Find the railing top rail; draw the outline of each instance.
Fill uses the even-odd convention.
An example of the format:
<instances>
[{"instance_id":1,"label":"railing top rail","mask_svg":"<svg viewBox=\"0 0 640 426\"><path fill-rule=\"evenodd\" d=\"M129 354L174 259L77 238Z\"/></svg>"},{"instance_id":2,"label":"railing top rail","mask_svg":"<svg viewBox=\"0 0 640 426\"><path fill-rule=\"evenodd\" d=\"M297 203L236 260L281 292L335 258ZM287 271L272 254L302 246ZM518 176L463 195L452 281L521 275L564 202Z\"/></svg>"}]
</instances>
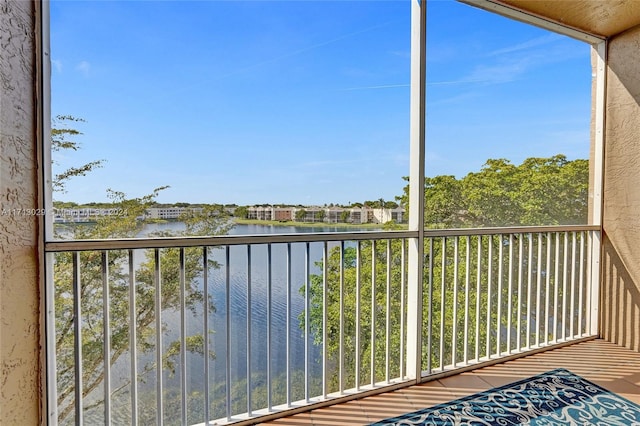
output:
<instances>
[{"instance_id":1,"label":"railing top rail","mask_svg":"<svg viewBox=\"0 0 640 426\"><path fill-rule=\"evenodd\" d=\"M254 245L265 244L340 241L375 240L411 238L416 236L417 232L405 231L387 231L383 232L336 232L314 233L276 234L252 235L198 236L194 237L169 237L114 239L86 240L65 240L46 242L45 251L50 252L96 250L145 249L152 248L209 247L233 245L243 245L250 244Z\"/></svg>"},{"instance_id":2,"label":"railing top rail","mask_svg":"<svg viewBox=\"0 0 640 426\"><path fill-rule=\"evenodd\" d=\"M425 229L425 238L441 237L446 236L462 236L485 235L494 235L517 234L553 232L567 232L590 231L597 231L601 228L596 225L551 225L547 226L527 226L505 227L469 228L445 229Z\"/></svg>"},{"instance_id":3,"label":"railing top rail","mask_svg":"<svg viewBox=\"0 0 640 426\"><path fill-rule=\"evenodd\" d=\"M213 236L203 237L170 237L115 239L83 240L68 240L50 241L45 244L45 251L50 252L105 250L194 247L235 245L316 242L374 240L417 238L417 231L410 231L406 231L350 232L304 233L286 234L242 235ZM456 236L491 235L548 232L563 232L592 231L599 230L599 226L585 225L566 225L564 226L505 227L491 228L446 229L431 229L425 230L425 238Z\"/></svg>"}]
</instances>

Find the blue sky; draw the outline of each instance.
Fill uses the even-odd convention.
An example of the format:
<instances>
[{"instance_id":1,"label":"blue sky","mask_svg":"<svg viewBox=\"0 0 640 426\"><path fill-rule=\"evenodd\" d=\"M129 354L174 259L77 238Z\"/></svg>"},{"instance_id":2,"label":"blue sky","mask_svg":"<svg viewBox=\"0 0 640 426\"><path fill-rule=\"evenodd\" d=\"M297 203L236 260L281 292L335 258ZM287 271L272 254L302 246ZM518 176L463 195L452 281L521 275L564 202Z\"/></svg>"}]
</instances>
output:
<instances>
[{"instance_id":1,"label":"blue sky","mask_svg":"<svg viewBox=\"0 0 640 426\"><path fill-rule=\"evenodd\" d=\"M97 159L106 159L104 167L68 184L66 194L55 194L54 199L80 202L105 201L107 187L139 197L160 186L170 185L157 200L163 202L328 204L383 199L390 200L401 194L409 164L409 1L51 1L52 113L83 117L80 152L55 154L58 169ZM591 72L588 45L452 1L432 1L428 8L427 175L453 174L459 177L479 169L488 158L507 158L517 163L530 156L550 156L561 152L571 159L588 157Z\"/></svg>"}]
</instances>

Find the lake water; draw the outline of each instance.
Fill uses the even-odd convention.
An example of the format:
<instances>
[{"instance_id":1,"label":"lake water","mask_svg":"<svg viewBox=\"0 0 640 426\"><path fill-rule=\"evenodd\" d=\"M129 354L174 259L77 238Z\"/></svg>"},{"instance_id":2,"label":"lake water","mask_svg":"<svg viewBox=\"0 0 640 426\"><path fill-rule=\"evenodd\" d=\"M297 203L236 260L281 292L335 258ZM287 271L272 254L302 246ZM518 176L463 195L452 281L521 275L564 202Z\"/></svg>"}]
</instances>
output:
<instances>
[{"instance_id":1,"label":"lake water","mask_svg":"<svg viewBox=\"0 0 640 426\"><path fill-rule=\"evenodd\" d=\"M321 348L312 343L313 336L309 336L306 345L308 363L305 363L305 338L299 321L304 312L305 300L302 292L307 274L306 243L291 243L291 279L287 280L287 244L272 244L271 249L271 270L269 275L267 245L253 246L250 253L250 268L248 268L248 252L246 246L229 247L228 288L226 259L224 249L211 249L210 255L221 267L210 270L207 285L215 306L215 312L209 315L209 334L210 348L216 359L209 360L210 376L204 377L204 356L189 353L187 361L188 392L191 396L189 423L203 422L204 384L207 379L210 387L210 418L226 417L227 353L229 361L233 414L246 412L246 381L250 367L252 397L256 402L252 409L263 408L258 402L265 387L266 370L269 365L274 382L274 405L284 403L287 363L290 367L290 374L298 381L307 374L311 381L320 381L322 371ZM237 225L229 234L238 235L359 231L354 227L305 227L257 225ZM162 318L166 325L164 349L179 336L180 324L179 313L165 311ZM205 334L203 310L201 306L188 314L187 323L189 334ZM321 272L313 263L322 259L323 243L310 243L309 247L310 267L309 275ZM164 372L165 395L179 395L180 374L172 375ZM161 231L181 231L185 225L175 222L148 225L143 234ZM149 375L145 383L141 384L141 393L155 393L155 373ZM292 392L291 401L304 399L303 386L298 385ZM287 354L287 295L289 291L291 302L289 309L289 350ZM172 423L179 411L165 415L165 423ZM270 321L270 333L271 357L267 354L268 325ZM149 407L155 408L155 398L149 398ZM147 354L142 361L155 359L153 354ZM247 343L248 321L249 317L251 337ZM269 292L271 296L271 314L269 318ZM227 320L229 325L229 341L227 341ZM200 278L197 285L205 285ZM251 354L247 363L247 352Z\"/></svg>"}]
</instances>

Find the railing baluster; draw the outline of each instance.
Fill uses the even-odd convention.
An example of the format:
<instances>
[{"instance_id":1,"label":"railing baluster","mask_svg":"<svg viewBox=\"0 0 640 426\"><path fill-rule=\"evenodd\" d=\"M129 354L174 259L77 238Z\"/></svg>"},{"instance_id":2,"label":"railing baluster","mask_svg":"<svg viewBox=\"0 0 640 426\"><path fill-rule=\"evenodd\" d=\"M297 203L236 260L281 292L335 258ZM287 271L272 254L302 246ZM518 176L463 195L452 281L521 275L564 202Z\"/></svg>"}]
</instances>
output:
<instances>
[{"instance_id":1,"label":"railing baluster","mask_svg":"<svg viewBox=\"0 0 640 426\"><path fill-rule=\"evenodd\" d=\"M344 381L345 377L344 366L344 359L345 355L344 350L344 318L344 278L344 264L345 260L344 256L345 248L345 241L340 241L340 267L339 311L339 354L339 390L340 394L344 394Z\"/></svg>"},{"instance_id":2,"label":"railing baluster","mask_svg":"<svg viewBox=\"0 0 640 426\"><path fill-rule=\"evenodd\" d=\"M356 325L355 336L355 386L356 390L360 390L360 371L361 357L360 352L361 344L360 340L361 328L361 315L360 306L361 302L360 298L361 282L361 242L358 240L356 247L356 308L356 314L355 321Z\"/></svg>"},{"instance_id":3,"label":"railing baluster","mask_svg":"<svg viewBox=\"0 0 640 426\"><path fill-rule=\"evenodd\" d=\"M225 357L226 399L226 417L229 422L231 419L231 368L231 302L230 298L231 282L230 253L230 246L225 246L225 324L226 336Z\"/></svg>"},{"instance_id":4,"label":"railing baluster","mask_svg":"<svg viewBox=\"0 0 640 426\"><path fill-rule=\"evenodd\" d=\"M138 375L137 352L137 314L136 284L134 260L134 250L128 249L128 263L129 303L129 321L130 327L129 332L130 344L129 342L130 350L131 388L130 392L131 400L131 426L137 426L138 422Z\"/></svg>"},{"instance_id":5,"label":"railing baluster","mask_svg":"<svg viewBox=\"0 0 640 426\"><path fill-rule=\"evenodd\" d=\"M477 236L477 260L476 283L476 319L475 330L476 334L475 345L475 359L477 362L480 358L480 336L481 338L480 330L481 326L480 322L481 316L481 301L482 267L482 236Z\"/></svg>"},{"instance_id":6,"label":"railing baluster","mask_svg":"<svg viewBox=\"0 0 640 426\"><path fill-rule=\"evenodd\" d=\"M82 288L80 262L80 252L77 251L73 253L73 294L74 328L74 349L75 375L74 380L75 390L74 394L75 400L75 420L76 424L83 425L83 368L82 345L82 319L81 300Z\"/></svg>"},{"instance_id":7,"label":"railing baluster","mask_svg":"<svg viewBox=\"0 0 640 426\"><path fill-rule=\"evenodd\" d=\"M325 241L323 247L323 255L322 264L323 270L322 274L323 278L323 289L322 298L323 302L322 311L323 318L322 319L322 385L323 398L326 399L328 392L328 342L327 344L328 336L327 328L328 330L328 258L329 260L328 242Z\"/></svg>"},{"instance_id":8,"label":"railing baluster","mask_svg":"<svg viewBox=\"0 0 640 426\"><path fill-rule=\"evenodd\" d=\"M291 369L291 320L292 296L291 292L292 278L292 270L291 243L287 243L287 255L286 259L287 265L286 290L286 367L286 401L287 407L291 407L292 402L291 391L292 386L291 382L292 378Z\"/></svg>"},{"instance_id":9,"label":"railing baluster","mask_svg":"<svg viewBox=\"0 0 640 426\"><path fill-rule=\"evenodd\" d=\"M528 237L528 254L527 287L527 297L526 322L527 320L526 329L526 347L531 349L531 327L532 323L531 312L531 308L533 271L533 234L529 232Z\"/></svg>"},{"instance_id":10,"label":"railing baluster","mask_svg":"<svg viewBox=\"0 0 640 426\"><path fill-rule=\"evenodd\" d=\"M546 233L547 243L546 276L545 299L545 311L544 315L545 321L545 341L548 345L550 337L549 331L550 313L550 297L551 275L551 247L552 237L551 233ZM554 281L555 279L554 292L557 288L559 261L558 260L558 240L556 235L555 266ZM555 310L554 312L554 330L556 330L557 320L557 315ZM554 300L554 307L557 307L557 291L556 290ZM557 341L556 336L554 331L553 341Z\"/></svg>"},{"instance_id":11,"label":"railing baluster","mask_svg":"<svg viewBox=\"0 0 640 426\"><path fill-rule=\"evenodd\" d=\"M428 282L428 319L427 348L427 370L428 374L431 374L433 369L432 361L433 353L433 298L434 274L434 238L428 238L429 242L429 259Z\"/></svg>"},{"instance_id":12,"label":"railing baluster","mask_svg":"<svg viewBox=\"0 0 640 426\"><path fill-rule=\"evenodd\" d=\"M498 235L499 250L498 259L498 274L497 309L496 334L496 353L499 357L502 352L502 344L501 340L502 334L502 323L503 285L504 273L503 269L504 259L504 252L503 235Z\"/></svg>"},{"instance_id":13,"label":"railing baluster","mask_svg":"<svg viewBox=\"0 0 640 426\"><path fill-rule=\"evenodd\" d=\"M441 241L441 280L440 291L441 295L440 312L440 318L439 349L440 347L439 356L439 364L441 371L444 371L445 363L444 353L445 341L445 327L446 293L446 265L447 237L443 237Z\"/></svg>"},{"instance_id":14,"label":"railing baluster","mask_svg":"<svg viewBox=\"0 0 640 426\"><path fill-rule=\"evenodd\" d=\"M371 255L372 259L371 268L371 313L370 322L371 320L370 329L370 383L372 387L375 385L375 365L376 343L376 321L377 317L376 313L377 309L376 296L376 289L377 285L376 280L376 259L377 255L376 248L376 242L374 239L371 243Z\"/></svg>"},{"instance_id":15,"label":"railing baluster","mask_svg":"<svg viewBox=\"0 0 640 426\"><path fill-rule=\"evenodd\" d=\"M488 250L487 273L487 310L486 321L487 319L486 328L486 355L488 359L491 358L491 317L492 289L492 278L493 256L493 236L490 235L488 238Z\"/></svg>"},{"instance_id":16,"label":"railing baluster","mask_svg":"<svg viewBox=\"0 0 640 426\"><path fill-rule=\"evenodd\" d=\"M267 410L272 412L272 367L271 363L272 357L272 244L267 244L267 261L266 265L267 273L267 295L266 318L266 362Z\"/></svg>"},{"instance_id":17,"label":"railing baluster","mask_svg":"<svg viewBox=\"0 0 640 426\"><path fill-rule=\"evenodd\" d=\"M580 336L584 335L586 330L583 327L583 316L584 288L584 278L585 274L584 261L585 256L584 251L586 234L583 230L580 234L580 247L579 276L579 288L578 311L578 333Z\"/></svg>"},{"instance_id":18,"label":"railing baluster","mask_svg":"<svg viewBox=\"0 0 640 426\"><path fill-rule=\"evenodd\" d=\"M518 271L518 284L517 307L517 325L516 346L518 351L522 351L522 307L523 273L524 251L524 247L523 240L526 234L519 234L518 241L518 258L519 262Z\"/></svg>"},{"instance_id":19,"label":"railing baluster","mask_svg":"<svg viewBox=\"0 0 640 426\"><path fill-rule=\"evenodd\" d=\"M391 260L392 254L392 244L391 240L387 240L387 249L386 258L387 262L386 267L386 310L385 333L385 381L388 385L390 382L390 369L391 359L390 355L391 337L391 283L391 268L392 264Z\"/></svg>"},{"instance_id":20,"label":"railing baluster","mask_svg":"<svg viewBox=\"0 0 640 426\"><path fill-rule=\"evenodd\" d=\"M566 334L567 328L566 324L567 318L567 305L568 293L567 295L568 277L568 232L564 232L563 251L563 283L562 292L563 290L562 299L562 339L566 341Z\"/></svg>"},{"instance_id":21,"label":"railing baluster","mask_svg":"<svg viewBox=\"0 0 640 426\"><path fill-rule=\"evenodd\" d=\"M507 353L511 355L512 349L512 333L513 325L512 321L513 309L513 261L514 253L513 249L514 241L514 235L509 233L508 270L508 280L507 323L507 329L506 327L507 335Z\"/></svg>"},{"instance_id":22,"label":"railing baluster","mask_svg":"<svg viewBox=\"0 0 640 426\"><path fill-rule=\"evenodd\" d=\"M180 380L181 394L181 419L183 425L187 425L187 372L186 341L187 326L186 323L186 284L185 271L186 267L185 250L184 248L180 248L179 253L179 282L180 288L179 292L180 304L180 372L181 376Z\"/></svg>"},{"instance_id":23,"label":"railing baluster","mask_svg":"<svg viewBox=\"0 0 640 426\"><path fill-rule=\"evenodd\" d=\"M155 311L156 345L156 422L158 426L162 426L164 421L163 392L163 358L162 327L162 301L161 264L160 249L154 249L154 273L155 295Z\"/></svg>"},{"instance_id":24,"label":"railing baluster","mask_svg":"<svg viewBox=\"0 0 640 426\"><path fill-rule=\"evenodd\" d=\"M251 263L252 253L252 245L246 245L247 255L247 264L246 297L246 349L246 374L247 412L248 416L252 416L252 367L251 363L252 359L252 341L251 337L252 331L252 267Z\"/></svg>"},{"instance_id":25,"label":"railing baluster","mask_svg":"<svg viewBox=\"0 0 640 426\"><path fill-rule=\"evenodd\" d=\"M575 337L575 330L574 326L575 318L575 287L576 279L575 275L576 263L576 247L577 243L576 238L576 233L572 231L571 254L571 268L570 272L571 276L570 299L570 337L573 338Z\"/></svg>"},{"instance_id":26,"label":"railing baluster","mask_svg":"<svg viewBox=\"0 0 640 426\"><path fill-rule=\"evenodd\" d=\"M470 236L466 236L465 274L465 288L464 331L464 345L463 352L464 350L463 361L466 366L468 363L468 354L469 328L470 304L469 298L470 296L470 286L471 262L471 240Z\"/></svg>"},{"instance_id":27,"label":"railing baluster","mask_svg":"<svg viewBox=\"0 0 640 426\"><path fill-rule=\"evenodd\" d=\"M557 233L555 236L555 267L553 275L554 279L553 294L553 341L556 342L558 341L558 327L560 327L560 322L558 316L558 305L560 302L560 277L561 279L560 270L560 237ZM549 274L551 274L551 270L549 268ZM550 312L548 316L552 316Z\"/></svg>"},{"instance_id":28,"label":"railing baluster","mask_svg":"<svg viewBox=\"0 0 640 426\"><path fill-rule=\"evenodd\" d=\"M203 304L204 336L204 407L205 425L209 426L210 414L210 386L209 382L210 376L210 369L209 356L210 350L209 327L209 306L208 275L208 247L203 247L203 293L204 299Z\"/></svg>"},{"instance_id":29,"label":"railing baluster","mask_svg":"<svg viewBox=\"0 0 640 426\"><path fill-rule=\"evenodd\" d=\"M111 341L110 318L110 305L109 272L109 257L107 251L102 251L101 257L102 269L103 313L103 334L104 338L103 343L104 371L103 375L104 395L104 420L106 425L110 425L112 421L111 418L111 367L110 363L111 355Z\"/></svg>"},{"instance_id":30,"label":"railing baluster","mask_svg":"<svg viewBox=\"0 0 640 426\"><path fill-rule=\"evenodd\" d=\"M400 343L399 364L400 370L399 375L400 379L404 379L405 375L405 327L406 305L405 301L406 297L405 291L407 283L406 282L406 254L406 240L402 239L401 242L401 280L400 287L401 285L400 304Z\"/></svg>"},{"instance_id":31,"label":"railing baluster","mask_svg":"<svg viewBox=\"0 0 640 426\"><path fill-rule=\"evenodd\" d=\"M458 319L457 313L458 301L458 282L459 276L458 272L459 264L459 238L457 235L454 239L454 255L453 288L453 293L452 310L453 316L452 329L451 352L451 363L454 369L457 363L457 339L458 329L457 325Z\"/></svg>"},{"instance_id":32,"label":"railing baluster","mask_svg":"<svg viewBox=\"0 0 640 426\"><path fill-rule=\"evenodd\" d=\"M310 242L305 242L305 270L304 283L305 287L304 298L304 304L305 308L304 317L304 383L304 397L306 402L309 402L310 398L310 350L309 346L310 332L310 273L311 266L310 249Z\"/></svg>"},{"instance_id":33,"label":"railing baluster","mask_svg":"<svg viewBox=\"0 0 640 426\"><path fill-rule=\"evenodd\" d=\"M542 268L542 234L538 232L538 251L537 268L536 291L536 346L540 346L540 334L541 323L540 306L541 300ZM549 245L551 241L547 241L547 245ZM549 256L546 257L549 259Z\"/></svg>"}]
</instances>

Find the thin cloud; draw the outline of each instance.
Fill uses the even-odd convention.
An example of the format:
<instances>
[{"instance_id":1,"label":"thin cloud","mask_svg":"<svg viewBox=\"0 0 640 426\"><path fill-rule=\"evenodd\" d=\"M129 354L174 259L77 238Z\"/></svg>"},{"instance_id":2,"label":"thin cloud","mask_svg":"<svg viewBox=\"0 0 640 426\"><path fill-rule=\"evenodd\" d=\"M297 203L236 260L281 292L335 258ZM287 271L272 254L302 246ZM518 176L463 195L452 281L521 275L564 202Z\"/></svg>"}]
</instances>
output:
<instances>
[{"instance_id":1,"label":"thin cloud","mask_svg":"<svg viewBox=\"0 0 640 426\"><path fill-rule=\"evenodd\" d=\"M497 56L527 50L549 44L554 43L563 39L563 37L557 34L548 34L515 45L492 51L487 56Z\"/></svg>"},{"instance_id":2,"label":"thin cloud","mask_svg":"<svg viewBox=\"0 0 640 426\"><path fill-rule=\"evenodd\" d=\"M370 161L370 159L351 159L349 160L322 160L306 162L297 164L295 167L304 169L313 168L332 166L340 166L359 163L364 163Z\"/></svg>"},{"instance_id":3,"label":"thin cloud","mask_svg":"<svg viewBox=\"0 0 640 426\"><path fill-rule=\"evenodd\" d=\"M457 85L472 84L499 84L511 82L519 79L533 68L542 64L564 60L571 56L560 42L564 39L561 35L554 34L548 34L490 52L484 57L492 58L488 63L476 65L470 72L458 79L452 80L426 83L431 86Z\"/></svg>"},{"instance_id":4,"label":"thin cloud","mask_svg":"<svg viewBox=\"0 0 640 426\"><path fill-rule=\"evenodd\" d=\"M443 81L439 81L431 82L427 81L427 86L436 86L455 85L459 85L479 83L486 82L486 79L460 78L462 79Z\"/></svg>"},{"instance_id":5,"label":"thin cloud","mask_svg":"<svg viewBox=\"0 0 640 426\"><path fill-rule=\"evenodd\" d=\"M83 74L86 78L88 76L91 69L91 66L89 62L85 61L81 61L76 67L76 70Z\"/></svg>"},{"instance_id":6,"label":"thin cloud","mask_svg":"<svg viewBox=\"0 0 640 426\"><path fill-rule=\"evenodd\" d=\"M349 38L376 30L387 26L394 22L393 20L352 32L344 34L334 38L325 40L278 56L243 67L218 77L217 79L223 79L255 69L263 66L306 53L310 51L330 45Z\"/></svg>"},{"instance_id":7,"label":"thin cloud","mask_svg":"<svg viewBox=\"0 0 640 426\"><path fill-rule=\"evenodd\" d=\"M63 68L63 66L62 61L58 60L53 60L52 58L51 63L52 67L59 73L61 73Z\"/></svg>"},{"instance_id":8,"label":"thin cloud","mask_svg":"<svg viewBox=\"0 0 640 426\"><path fill-rule=\"evenodd\" d=\"M411 54L409 50L394 50L396 51L391 51L389 52L391 55L403 58L410 58L411 56Z\"/></svg>"},{"instance_id":9,"label":"thin cloud","mask_svg":"<svg viewBox=\"0 0 640 426\"><path fill-rule=\"evenodd\" d=\"M340 91L347 91L368 90L373 90L384 89L397 88L410 87L410 84L391 84L387 85L382 85L366 86L352 87L348 88L340 89Z\"/></svg>"},{"instance_id":10,"label":"thin cloud","mask_svg":"<svg viewBox=\"0 0 640 426\"><path fill-rule=\"evenodd\" d=\"M467 80L491 84L510 82L516 80L521 75L527 71L530 65L531 61L525 58L525 59L487 66L483 65L478 66L467 78Z\"/></svg>"}]
</instances>

